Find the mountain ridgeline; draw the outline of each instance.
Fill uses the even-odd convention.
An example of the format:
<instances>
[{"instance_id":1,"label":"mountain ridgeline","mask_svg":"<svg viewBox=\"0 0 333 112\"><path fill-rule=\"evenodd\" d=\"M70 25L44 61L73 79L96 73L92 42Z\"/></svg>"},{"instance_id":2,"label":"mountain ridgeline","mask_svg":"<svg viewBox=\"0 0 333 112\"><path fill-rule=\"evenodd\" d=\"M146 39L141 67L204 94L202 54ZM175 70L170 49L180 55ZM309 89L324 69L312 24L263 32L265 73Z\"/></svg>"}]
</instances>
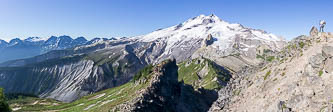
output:
<instances>
[{"instance_id":1,"label":"mountain ridgeline","mask_svg":"<svg viewBox=\"0 0 333 112\"><path fill-rule=\"evenodd\" d=\"M162 110L169 111L199 112L212 110L211 105L220 105L221 93L219 90L228 90L225 94L234 94L241 91L232 91L228 88L235 89L232 85L239 82L243 74L255 73L256 69L276 61L277 54L284 50L287 43L284 39L262 30L247 28L239 24L234 24L224 21L213 15L204 16L200 15L184 22L164 29L157 30L148 34L129 38L92 40L83 42L83 38L78 38L79 42L74 42L75 39L69 42L51 41L42 41L37 45L49 47L39 47L42 49L33 57L8 61L0 63L0 87L3 87L8 94L17 93L32 94L38 96L36 105L30 105L19 104L11 106L22 111L46 111L50 110L59 111L154 111ZM2 50L11 49L11 44L7 43L6 45L0 44ZM49 98L57 100L47 104L46 105L43 98ZM219 109L224 109L219 106L213 106ZM57 45L45 43L58 43ZM41 106L36 110L37 105ZM251 73L247 70L253 70ZM58 105L52 105L53 102Z\"/></svg>"},{"instance_id":2,"label":"mountain ridgeline","mask_svg":"<svg viewBox=\"0 0 333 112\"><path fill-rule=\"evenodd\" d=\"M66 36L60 36L58 37L54 36L49 37L51 38L45 39L38 37L30 37L26 39L22 40L18 38L13 39L8 42L5 41L0 39L0 53L1 51L0 58L0 63L6 61L19 59L28 58L35 56L40 55L53 50L61 50L81 45L86 45L95 43L99 41L114 40L115 38L108 39L104 38L95 38L89 41L83 37L79 37L75 39L70 38L72 37Z\"/></svg>"}]
</instances>

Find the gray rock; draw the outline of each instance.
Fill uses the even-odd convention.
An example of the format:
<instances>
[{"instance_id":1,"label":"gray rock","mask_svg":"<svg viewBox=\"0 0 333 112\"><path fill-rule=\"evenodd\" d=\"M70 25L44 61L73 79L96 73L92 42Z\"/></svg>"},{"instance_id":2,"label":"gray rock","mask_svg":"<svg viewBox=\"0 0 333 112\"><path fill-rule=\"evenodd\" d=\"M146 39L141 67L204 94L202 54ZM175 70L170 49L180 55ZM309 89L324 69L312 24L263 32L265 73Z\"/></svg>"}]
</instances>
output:
<instances>
[{"instance_id":1,"label":"gray rock","mask_svg":"<svg viewBox=\"0 0 333 112\"><path fill-rule=\"evenodd\" d=\"M323 60L325 60L325 58L320 54L316 54L316 55L310 58L309 62L313 68L321 68L323 64Z\"/></svg>"},{"instance_id":2,"label":"gray rock","mask_svg":"<svg viewBox=\"0 0 333 112\"><path fill-rule=\"evenodd\" d=\"M328 57L325 61L324 69L326 73L332 73L333 71L333 60L331 56L329 59Z\"/></svg>"},{"instance_id":3,"label":"gray rock","mask_svg":"<svg viewBox=\"0 0 333 112\"><path fill-rule=\"evenodd\" d=\"M278 104L278 112L292 112L292 109L287 107L286 104L286 102L284 101L280 101Z\"/></svg>"},{"instance_id":4,"label":"gray rock","mask_svg":"<svg viewBox=\"0 0 333 112\"><path fill-rule=\"evenodd\" d=\"M332 57L333 55L333 46L323 46L322 51L323 56L326 58Z\"/></svg>"},{"instance_id":5,"label":"gray rock","mask_svg":"<svg viewBox=\"0 0 333 112\"><path fill-rule=\"evenodd\" d=\"M318 36L318 29L314 26L313 26L310 31L310 36L313 37Z\"/></svg>"},{"instance_id":6,"label":"gray rock","mask_svg":"<svg viewBox=\"0 0 333 112\"><path fill-rule=\"evenodd\" d=\"M209 45L213 44L214 40L211 34L210 33L207 37L207 38L204 39L202 43L202 47L207 47Z\"/></svg>"}]
</instances>

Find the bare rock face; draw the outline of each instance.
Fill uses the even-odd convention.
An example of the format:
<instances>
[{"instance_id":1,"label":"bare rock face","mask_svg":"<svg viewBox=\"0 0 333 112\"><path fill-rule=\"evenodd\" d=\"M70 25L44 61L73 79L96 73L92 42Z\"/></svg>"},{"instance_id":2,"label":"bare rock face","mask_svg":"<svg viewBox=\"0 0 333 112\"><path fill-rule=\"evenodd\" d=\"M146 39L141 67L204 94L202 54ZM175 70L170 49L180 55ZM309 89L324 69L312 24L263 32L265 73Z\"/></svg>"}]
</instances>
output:
<instances>
[{"instance_id":1,"label":"bare rock face","mask_svg":"<svg viewBox=\"0 0 333 112\"><path fill-rule=\"evenodd\" d=\"M121 85L129 81L134 75L134 74L144 66L144 62L141 62L139 58L135 54L134 47L137 45L120 45L111 47L107 49L99 50L90 54L80 55L73 55L62 58L57 58L31 64L21 67L14 67L10 69L0 69L0 86L6 89L6 92L11 93L27 93L37 95L43 98L52 98L61 101L70 102L88 94L102 90L106 88L110 88Z\"/></svg>"},{"instance_id":2,"label":"bare rock face","mask_svg":"<svg viewBox=\"0 0 333 112\"><path fill-rule=\"evenodd\" d=\"M333 46L323 46L322 51L323 56L326 58L328 58L333 57Z\"/></svg>"},{"instance_id":3,"label":"bare rock face","mask_svg":"<svg viewBox=\"0 0 333 112\"><path fill-rule=\"evenodd\" d=\"M317 54L315 55L309 59L309 64L314 68L321 68L323 63L322 61L325 59L322 55L323 54Z\"/></svg>"},{"instance_id":4,"label":"bare rock face","mask_svg":"<svg viewBox=\"0 0 333 112\"><path fill-rule=\"evenodd\" d=\"M317 36L318 36L318 29L314 26L313 26L310 31L310 36L314 37Z\"/></svg>"},{"instance_id":5,"label":"bare rock face","mask_svg":"<svg viewBox=\"0 0 333 112\"><path fill-rule=\"evenodd\" d=\"M207 38L204 39L202 43L202 47L207 47L209 45L213 44L214 41L212 36L210 33L207 37Z\"/></svg>"},{"instance_id":6,"label":"bare rock face","mask_svg":"<svg viewBox=\"0 0 333 112\"><path fill-rule=\"evenodd\" d=\"M332 67L333 63L333 59L331 58L329 58L325 60L325 64L324 69L326 73L332 73L333 71L333 65Z\"/></svg>"},{"instance_id":7,"label":"bare rock face","mask_svg":"<svg viewBox=\"0 0 333 112\"><path fill-rule=\"evenodd\" d=\"M323 46L322 51L322 56L325 57L324 64L325 62L324 69L326 73L331 73L333 72L333 68L332 63L333 65L333 58L332 60L333 54L333 46Z\"/></svg>"},{"instance_id":8,"label":"bare rock face","mask_svg":"<svg viewBox=\"0 0 333 112\"><path fill-rule=\"evenodd\" d=\"M214 91L201 89L197 91L194 90L192 86L187 85L182 82L178 82L178 67L175 60L168 60L162 62L153 68L153 72L150 74L150 78L147 80L148 86L138 92L137 97L132 100L118 106L111 111L119 112L158 112L160 111L165 112L203 112L208 110L213 101L215 101L217 97L217 93Z\"/></svg>"}]
</instances>

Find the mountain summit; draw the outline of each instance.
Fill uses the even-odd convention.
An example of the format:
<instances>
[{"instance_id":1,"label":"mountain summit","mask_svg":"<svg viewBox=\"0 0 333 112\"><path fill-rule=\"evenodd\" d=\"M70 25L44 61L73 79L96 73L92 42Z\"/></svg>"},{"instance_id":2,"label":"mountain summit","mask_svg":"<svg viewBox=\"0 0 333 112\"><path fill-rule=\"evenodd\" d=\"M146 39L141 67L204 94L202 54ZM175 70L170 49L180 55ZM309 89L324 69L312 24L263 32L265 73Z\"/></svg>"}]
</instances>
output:
<instances>
[{"instance_id":1,"label":"mountain summit","mask_svg":"<svg viewBox=\"0 0 333 112\"><path fill-rule=\"evenodd\" d=\"M286 42L283 38L280 38L275 35L271 33L268 33L262 30L247 28L240 24L229 23L220 19L220 18L214 15L204 16L206 15L201 15L190 19L180 24L172 26L171 27L155 31L151 33L145 35L139 36L135 38L142 42L155 42L160 43L157 45L165 45L164 51L155 62L156 63L162 61L166 57L175 57L179 60L183 60L191 56L201 45L201 41L205 39L210 34L212 38L212 42L210 48L215 50L217 56L227 56L235 53L235 51L239 52L239 53L251 58L256 58L256 50L259 45L264 46L274 51L279 51L283 47Z\"/></svg>"}]
</instances>

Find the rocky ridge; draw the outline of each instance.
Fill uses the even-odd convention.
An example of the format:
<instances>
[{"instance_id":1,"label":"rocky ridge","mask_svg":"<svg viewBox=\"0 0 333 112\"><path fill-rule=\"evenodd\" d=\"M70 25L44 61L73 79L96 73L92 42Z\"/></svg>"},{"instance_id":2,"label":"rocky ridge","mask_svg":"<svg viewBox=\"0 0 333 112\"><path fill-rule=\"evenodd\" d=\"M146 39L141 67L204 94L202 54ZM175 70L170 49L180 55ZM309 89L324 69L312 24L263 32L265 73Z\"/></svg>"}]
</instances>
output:
<instances>
[{"instance_id":1,"label":"rocky ridge","mask_svg":"<svg viewBox=\"0 0 333 112\"><path fill-rule=\"evenodd\" d=\"M212 103L217 99L217 94L216 90L221 87L214 87L208 88L204 86L199 88L194 88L193 85L184 83L188 81L180 75L184 75L175 60L166 60L154 66L148 66L138 72L132 80L125 84L109 89L85 96L71 103L65 103L53 101L48 101L44 99L35 99L30 102L41 106L36 110L35 106L28 103L23 104L19 103L11 104L12 107L17 109L20 111L91 111L99 111L103 112L110 111L122 111L120 112L134 111L151 112L163 110L168 111L174 111L197 112L207 111ZM195 64L198 67L208 62L201 58L202 62ZM222 74L218 73L216 77L224 76ZM215 79L214 83L219 83L219 81ZM208 77L214 78L215 74ZM213 70L217 68L209 68ZM200 79L196 79L194 80L200 81ZM206 67L202 66L203 70ZM183 64L179 65L183 67ZM186 68L182 67L180 68L184 69ZM193 62L198 62L194 60ZM192 65L196 63L192 63Z\"/></svg>"},{"instance_id":2,"label":"rocky ridge","mask_svg":"<svg viewBox=\"0 0 333 112\"><path fill-rule=\"evenodd\" d=\"M330 55L332 49L333 37L330 33L318 32L313 28L312 29L309 36L300 36L290 41L286 47L280 52L275 54L275 58L272 62L264 64L263 67L253 68L254 72L236 79L236 81L231 81L227 87L220 90L218 100L214 103L210 109L211 112L225 111L279 111L283 112L296 111L332 111L332 87L332 83L328 80L332 80L332 75Z\"/></svg>"}]
</instances>

